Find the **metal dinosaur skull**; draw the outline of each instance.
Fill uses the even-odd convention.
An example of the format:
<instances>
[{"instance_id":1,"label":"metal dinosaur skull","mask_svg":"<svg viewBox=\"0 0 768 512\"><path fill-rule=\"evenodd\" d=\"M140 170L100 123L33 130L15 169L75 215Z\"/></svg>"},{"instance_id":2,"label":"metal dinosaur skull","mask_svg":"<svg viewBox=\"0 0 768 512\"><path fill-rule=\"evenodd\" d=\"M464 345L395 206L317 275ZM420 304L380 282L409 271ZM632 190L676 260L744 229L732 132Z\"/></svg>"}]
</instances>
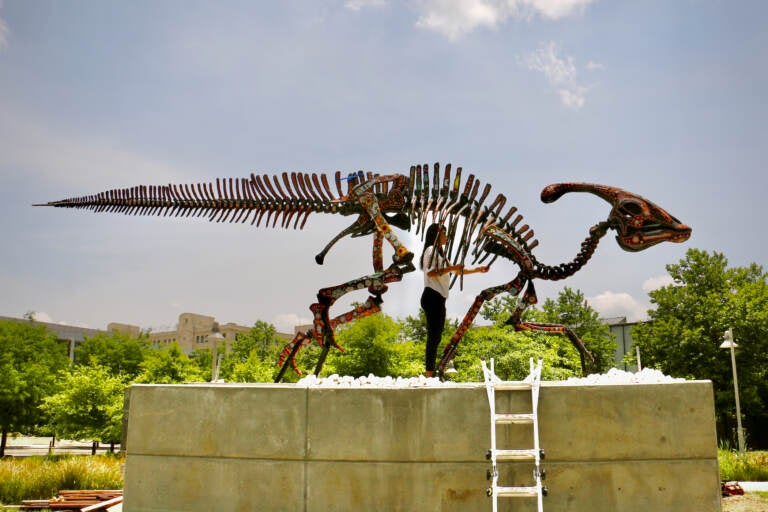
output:
<instances>
[{"instance_id":1,"label":"metal dinosaur skull","mask_svg":"<svg viewBox=\"0 0 768 512\"><path fill-rule=\"evenodd\" d=\"M613 207L607 219L609 226L617 231L616 240L624 250L634 252L640 251L665 241L678 243L686 241L691 236L691 228L652 202L640 196L615 187L584 183L562 183L546 186L540 197L544 203L553 202L567 192L590 192L608 201Z\"/></svg>"}]
</instances>

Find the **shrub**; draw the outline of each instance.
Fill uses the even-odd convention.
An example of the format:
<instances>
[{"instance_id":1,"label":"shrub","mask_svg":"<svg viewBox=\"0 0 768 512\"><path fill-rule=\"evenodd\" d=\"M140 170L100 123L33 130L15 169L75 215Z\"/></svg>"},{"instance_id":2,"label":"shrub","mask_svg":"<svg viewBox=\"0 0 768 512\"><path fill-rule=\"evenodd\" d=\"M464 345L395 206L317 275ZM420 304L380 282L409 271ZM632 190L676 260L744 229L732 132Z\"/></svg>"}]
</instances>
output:
<instances>
[{"instance_id":1,"label":"shrub","mask_svg":"<svg viewBox=\"0 0 768 512\"><path fill-rule=\"evenodd\" d=\"M718 455L721 480L752 481L768 481L768 452L762 451L757 451L740 453L724 449L719 449Z\"/></svg>"},{"instance_id":2,"label":"shrub","mask_svg":"<svg viewBox=\"0 0 768 512\"><path fill-rule=\"evenodd\" d=\"M114 455L80 456L74 455L56 455L47 457L9 458L0 460L0 504L19 504L26 499L48 499L55 496L60 490L103 489L123 489L123 480L121 466L123 461L122 457Z\"/></svg>"}]
</instances>

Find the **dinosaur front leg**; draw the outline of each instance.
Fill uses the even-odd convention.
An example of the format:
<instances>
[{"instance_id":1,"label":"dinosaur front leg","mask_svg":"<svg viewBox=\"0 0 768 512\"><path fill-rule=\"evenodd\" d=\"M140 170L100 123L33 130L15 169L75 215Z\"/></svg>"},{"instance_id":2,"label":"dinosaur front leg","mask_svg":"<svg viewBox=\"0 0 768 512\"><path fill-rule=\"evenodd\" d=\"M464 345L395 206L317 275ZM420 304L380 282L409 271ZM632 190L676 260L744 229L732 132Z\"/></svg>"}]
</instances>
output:
<instances>
[{"instance_id":1,"label":"dinosaur front leg","mask_svg":"<svg viewBox=\"0 0 768 512\"><path fill-rule=\"evenodd\" d=\"M444 380L445 370L448 364L455 356L456 350L458 345L478 314L484 302L492 299L500 293L509 293L515 295L519 294L522 290L527 280L521 271L513 280L505 284L485 289L476 296L475 300L456 331L451 338L444 350L437 368L439 377Z\"/></svg>"},{"instance_id":2,"label":"dinosaur front leg","mask_svg":"<svg viewBox=\"0 0 768 512\"><path fill-rule=\"evenodd\" d=\"M318 264L323 265L325 257L330 250L338 241L347 236L359 232L365 226L366 220L364 216L360 216L354 223L340 232L324 247L322 251L315 256L315 259Z\"/></svg>"},{"instance_id":3,"label":"dinosaur front leg","mask_svg":"<svg viewBox=\"0 0 768 512\"><path fill-rule=\"evenodd\" d=\"M378 233L386 239L394 249L395 253L392 259L397 263L405 263L411 261L414 255L399 241L398 237L394 234L390 225L384 217L375 196L370 190L366 190L365 192L358 196L358 201L368 214L374 223Z\"/></svg>"},{"instance_id":4,"label":"dinosaur front leg","mask_svg":"<svg viewBox=\"0 0 768 512\"><path fill-rule=\"evenodd\" d=\"M404 273L414 271L415 267L410 263L406 264L393 264L383 271L359 278L337 286L321 289L318 293L318 302L310 306L313 316L314 336L323 349L320 360L315 369L315 375L319 374L330 346L343 350L335 341L334 330L337 326L377 312L382 301L381 295L387 291L387 284L400 281ZM345 294L366 288L372 295L366 303L331 320L329 316L330 307Z\"/></svg>"},{"instance_id":5,"label":"dinosaur front leg","mask_svg":"<svg viewBox=\"0 0 768 512\"><path fill-rule=\"evenodd\" d=\"M556 334L564 334L579 353L582 371L585 376L588 374L588 368L587 359L590 363L594 363L594 356L590 353L576 333L569 327L561 324L534 322L526 322L522 321L522 317L525 310L531 305L538 302L533 284L531 281L524 294L523 300L518 302L506 324L514 326L515 330L520 331L532 331Z\"/></svg>"},{"instance_id":6,"label":"dinosaur front leg","mask_svg":"<svg viewBox=\"0 0 768 512\"><path fill-rule=\"evenodd\" d=\"M300 350L311 343L313 334L312 330L297 333L293 340L284 346L281 352L278 364L281 365L281 369L274 382L280 382L289 363L297 375L303 375L296 363L295 358ZM369 297L365 303L348 312L342 314L330 320L329 323L331 333L340 325L371 315L380 311L380 305L381 301L380 296L375 297ZM320 358L323 363L332 343L321 343L323 350ZM344 349L333 340L332 345L342 351ZM314 373L317 375L322 367L322 362Z\"/></svg>"},{"instance_id":7,"label":"dinosaur front leg","mask_svg":"<svg viewBox=\"0 0 768 512\"><path fill-rule=\"evenodd\" d=\"M279 357L278 364L281 368L275 379L275 384L281 381L289 364L290 364L296 374L301 375L302 373L298 368L296 364L295 358L299 350L311 343L310 330L306 333L302 332L297 333L293 340L284 346Z\"/></svg>"}]
</instances>

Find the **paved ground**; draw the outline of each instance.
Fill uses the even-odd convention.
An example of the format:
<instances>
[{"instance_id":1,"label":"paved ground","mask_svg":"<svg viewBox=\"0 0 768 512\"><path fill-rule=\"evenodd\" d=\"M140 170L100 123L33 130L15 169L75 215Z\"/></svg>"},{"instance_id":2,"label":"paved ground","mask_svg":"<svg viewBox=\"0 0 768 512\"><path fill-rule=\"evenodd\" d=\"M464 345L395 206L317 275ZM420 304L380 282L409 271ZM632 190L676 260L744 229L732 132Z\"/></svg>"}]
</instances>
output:
<instances>
[{"instance_id":1,"label":"paved ground","mask_svg":"<svg viewBox=\"0 0 768 512\"><path fill-rule=\"evenodd\" d=\"M12 438L8 437L5 453L8 456L20 457L36 455L45 455L49 453L49 449L51 438L33 437L20 437ZM86 442L67 440L57 440L53 449L53 454L63 454L67 453L87 455L91 453L91 442ZM109 451L109 445L102 445L97 449L97 453L105 453ZM119 451L119 445L115 445L115 451Z\"/></svg>"},{"instance_id":2,"label":"paved ground","mask_svg":"<svg viewBox=\"0 0 768 512\"><path fill-rule=\"evenodd\" d=\"M722 499L722 512L768 512L768 498L754 493L748 493L742 496L731 496Z\"/></svg>"}]
</instances>

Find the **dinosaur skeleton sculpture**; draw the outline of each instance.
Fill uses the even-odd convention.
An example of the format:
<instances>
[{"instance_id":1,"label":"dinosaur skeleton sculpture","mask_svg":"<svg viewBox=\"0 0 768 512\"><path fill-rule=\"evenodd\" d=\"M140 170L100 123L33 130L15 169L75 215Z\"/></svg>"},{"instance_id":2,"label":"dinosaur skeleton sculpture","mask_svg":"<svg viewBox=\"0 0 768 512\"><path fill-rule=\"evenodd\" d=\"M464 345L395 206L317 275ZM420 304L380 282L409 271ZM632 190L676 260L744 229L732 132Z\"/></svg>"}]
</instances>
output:
<instances>
[{"instance_id":1,"label":"dinosaur skeleton sculpture","mask_svg":"<svg viewBox=\"0 0 768 512\"><path fill-rule=\"evenodd\" d=\"M138 187L108 191L93 195L50 202L42 206L89 209L98 212L184 217L206 217L211 221L245 222L251 219L251 224L303 229L311 213L322 213L358 216L353 223L333 238L314 259L321 265L332 246L344 237L373 236L373 273L336 286L321 289L310 309L314 316L313 329L300 333L283 349L279 363L282 367L276 380L280 382L289 363L300 373L294 361L298 350L315 340L323 347L314 374L319 374L331 345L341 349L333 337L336 327L379 311L388 284L400 281L405 273L414 271L413 254L395 235L391 226L407 230L413 225L423 236L428 217L447 228L446 259L463 265L470 253L475 262L490 266L499 257L511 260L519 267L518 274L508 281L481 291L443 351L437 373L442 377L462 338L485 302L502 293L522 295L507 322L519 330L530 330L565 334L580 353L583 370L592 357L573 331L564 325L523 322L524 309L537 302L533 279L558 280L572 276L588 262L602 238L610 228L617 232L616 241L626 251L639 251L664 241L681 242L689 238L691 229L649 200L614 187L582 183L549 184L541 193L541 200L549 204L568 192L589 192L609 202L613 206L606 220L593 225L575 257L569 262L554 266L541 264L531 252L539 242L532 239L534 234L513 205L504 211L508 199L500 193L487 205L491 189L470 174L462 186L462 167L452 176L450 163L442 171L436 162L430 176L429 165L411 166L409 175L380 175L359 171L344 177L339 171L335 173L336 194L332 192L326 175L295 173L268 176L252 174L247 178L217 180L213 183ZM366 302L350 311L331 318L330 309L342 295L365 288L371 293ZM384 239L394 248L392 263L385 267L382 254ZM453 277L452 287L458 279L463 286L463 275Z\"/></svg>"}]
</instances>

